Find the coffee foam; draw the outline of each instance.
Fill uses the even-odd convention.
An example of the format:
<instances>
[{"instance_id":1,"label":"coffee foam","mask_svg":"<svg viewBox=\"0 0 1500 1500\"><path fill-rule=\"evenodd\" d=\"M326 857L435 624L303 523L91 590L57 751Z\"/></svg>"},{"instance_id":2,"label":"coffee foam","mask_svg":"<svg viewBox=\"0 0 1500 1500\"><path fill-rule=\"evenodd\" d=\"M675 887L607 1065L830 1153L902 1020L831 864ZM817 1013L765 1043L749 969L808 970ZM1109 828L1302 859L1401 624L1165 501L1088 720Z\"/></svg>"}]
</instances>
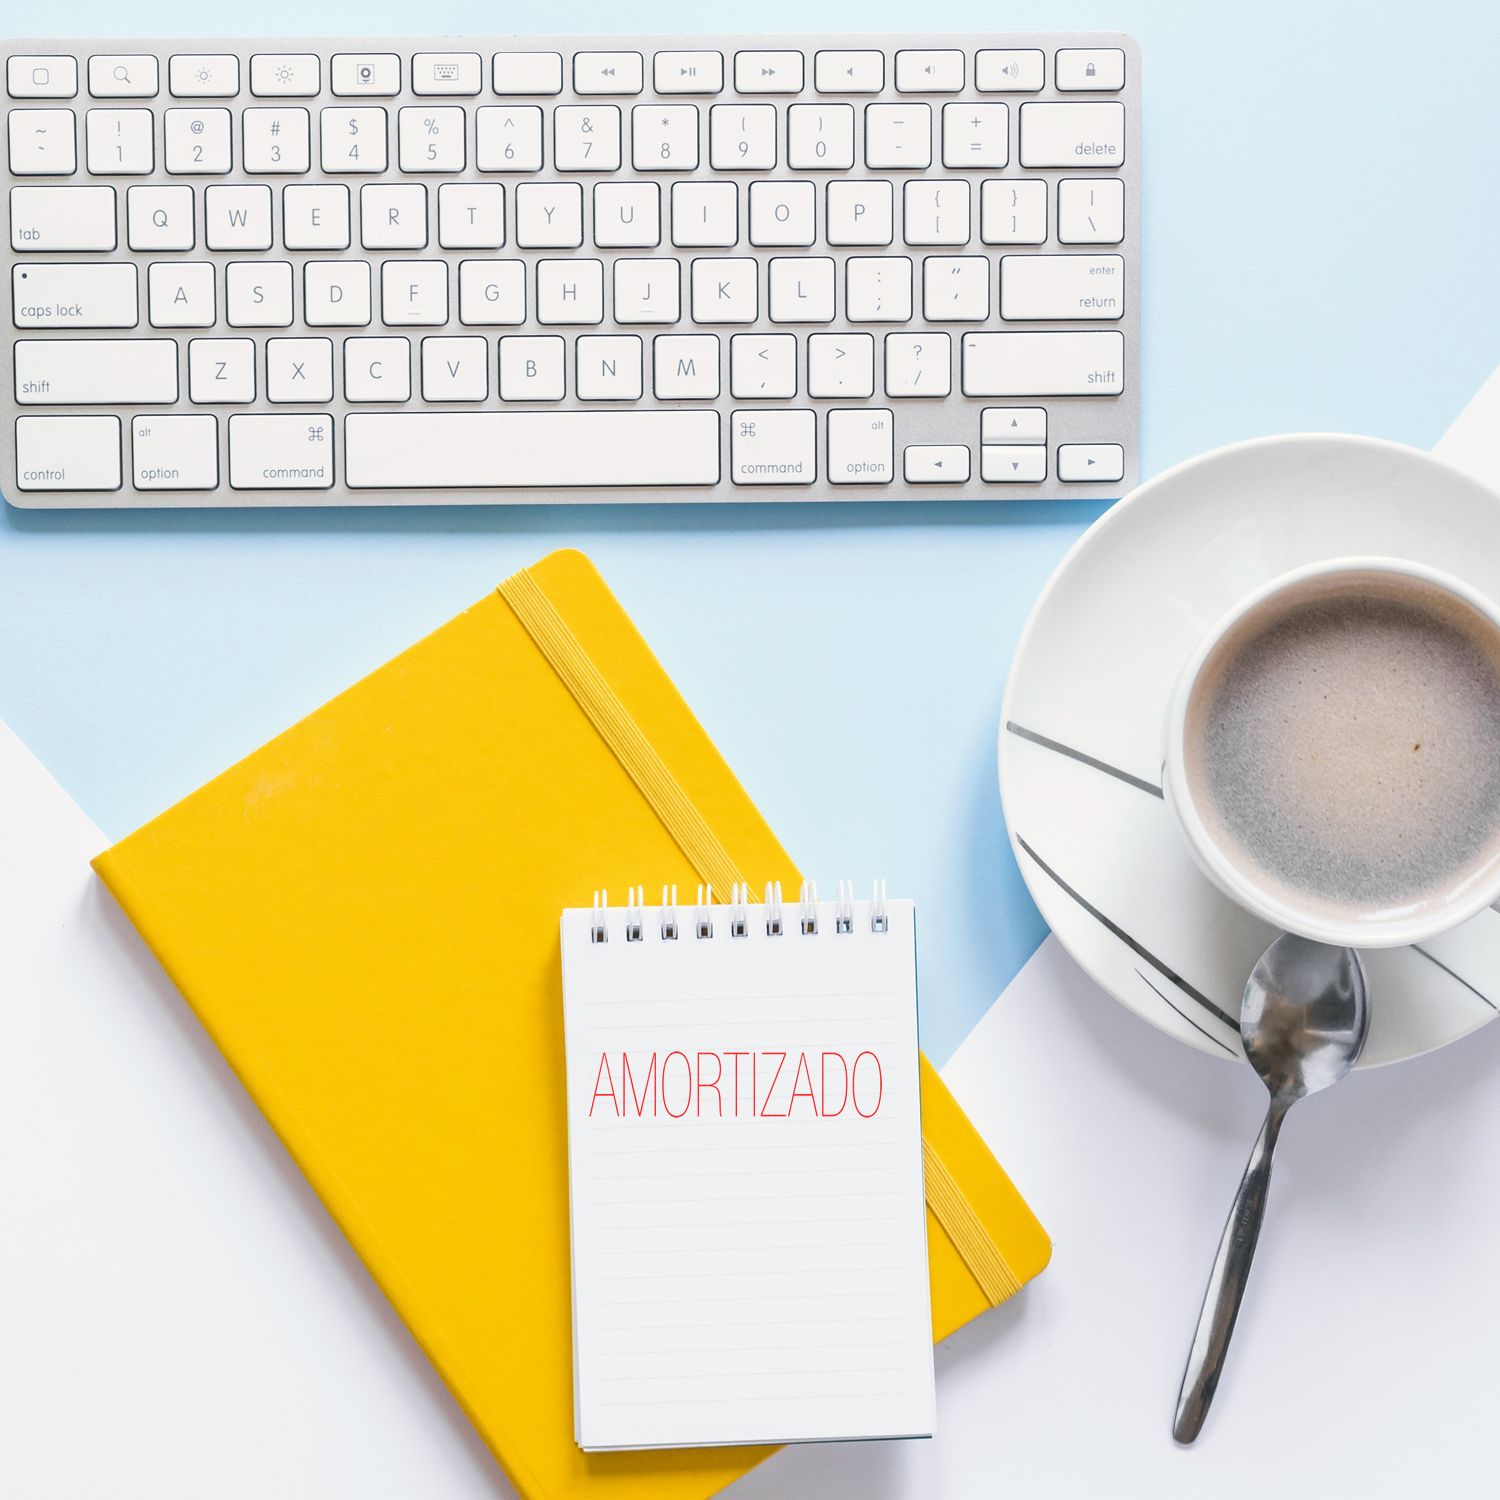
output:
<instances>
[{"instance_id":1,"label":"coffee foam","mask_svg":"<svg viewBox=\"0 0 1500 1500\"><path fill-rule=\"evenodd\" d=\"M1190 793L1211 838L1254 880L1294 905L1336 920L1384 921L1427 912L1460 898L1500 862L1500 632L1476 610L1433 585L1376 571L1311 579L1265 602L1218 643L1201 670L1188 706L1185 751Z\"/></svg>"}]
</instances>

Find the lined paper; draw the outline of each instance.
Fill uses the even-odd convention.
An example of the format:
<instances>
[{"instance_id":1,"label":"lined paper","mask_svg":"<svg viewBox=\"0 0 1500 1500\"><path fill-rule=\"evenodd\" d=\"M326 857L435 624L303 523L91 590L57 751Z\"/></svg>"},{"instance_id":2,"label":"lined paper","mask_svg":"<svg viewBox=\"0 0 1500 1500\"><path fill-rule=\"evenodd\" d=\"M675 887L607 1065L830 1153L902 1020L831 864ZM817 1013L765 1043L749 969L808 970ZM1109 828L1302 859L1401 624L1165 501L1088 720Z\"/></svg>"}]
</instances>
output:
<instances>
[{"instance_id":1,"label":"lined paper","mask_svg":"<svg viewBox=\"0 0 1500 1500\"><path fill-rule=\"evenodd\" d=\"M562 925L574 1296L575 1436L585 1450L931 1435L934 1391L920 1124L913 906L892 900L885 933L872 930L870 903L855 902L851 932L836 932L836 903L819 904L817 934L803 934L791 905L780 936L767 934L764 908L751 907L745 936L732 936L726 907L714 908L713 936L697 937L689 911L681 910L676 941L661 938L661 910L645 908L640 941L627 941L624 911L607 912L607 942L590 941L591 910L568 910Z\"/></svg>"}]
</instances>

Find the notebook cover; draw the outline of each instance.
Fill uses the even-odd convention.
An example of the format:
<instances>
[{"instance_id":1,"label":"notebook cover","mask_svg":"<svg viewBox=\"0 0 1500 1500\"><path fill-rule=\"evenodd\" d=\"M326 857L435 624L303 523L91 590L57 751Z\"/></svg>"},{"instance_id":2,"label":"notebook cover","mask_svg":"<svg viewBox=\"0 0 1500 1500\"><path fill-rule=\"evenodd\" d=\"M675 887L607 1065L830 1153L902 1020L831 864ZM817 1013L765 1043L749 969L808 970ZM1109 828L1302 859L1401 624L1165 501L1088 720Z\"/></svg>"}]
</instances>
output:
<instances>
[{"instance_id":1,"label":"notebook cover","mask_svg":"<svg viewBox=\"0 0 1500 1500\"><path fill-rule=\"evenodd\" d=\"M505 599L495 592L101 855L94 863L522 1494L675 1500L712 1494L774 1450L739 1448L584 1454L573 1443L566 1146L558 913L603 885L622 894L635 881L696 885L695 870ZM591 564L578 552L554 552L529 572L741 870L795 887L800 875ZM924 1058L924 1136L1018 1284L1040 1271L1050 1250L1044 1233ZM928 1210L935 1336L944 1337L1005 1294L947 1235Z\"/></svg>"}]
</instances>

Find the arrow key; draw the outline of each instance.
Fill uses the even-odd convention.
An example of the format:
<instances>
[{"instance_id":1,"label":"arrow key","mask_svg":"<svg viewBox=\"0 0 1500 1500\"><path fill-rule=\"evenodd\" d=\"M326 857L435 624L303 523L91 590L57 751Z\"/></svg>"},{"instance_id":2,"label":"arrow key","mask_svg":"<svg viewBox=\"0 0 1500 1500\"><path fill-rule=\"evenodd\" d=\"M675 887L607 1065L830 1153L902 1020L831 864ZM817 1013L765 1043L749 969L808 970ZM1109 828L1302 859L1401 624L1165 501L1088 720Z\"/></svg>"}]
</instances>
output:
<instances>
[{"instance_id":1,"label":"arrow key","mask_svg":"<svg viewBox=\"0 0 1500 1500\"><path fill-rule=\"evenodd\" d=\"M981 417L981 439L984 444L1044 444L1047 440L1047 412L1045 408L1029 407L985 407Z\"/></svg>"},{"instance_id":2,"label":"arrow key","mask_svg":"<svg viewBox=\"0 0 1500 1500\"><path fill-rule=\"evenodd\" d=\"M1067 444L1058 447L1058 478L1066 482L1117 483L1123 479L1124 469L1123 446L1116 444Z\"/></svg>"},{"instance_id":3,"label":"arrow key","mask_svg":"<svg viewBox=\"0 0 1500 1500\"><path fill-rule=\"evenodd\" d=\"M1041 483L1047 477L1047 449L1043 446L1014 446L984 445L981 450L981 476L985 483Z\"/></svg>"},{"instance_id":4,"label":"arrow key","mask_svg":"<svg viewBox=\"0 0 1500 1500\"><path fill-rule=\"evenodd\" d=\"M904 449L904 478L908 484L960 484L969 481L971 469L970 450L964 445L911 445Z\"/></svg>"},{"instance_id":5,"label":"arrow key","mask_svg":"<svg viewBox=\"0 0 1500 1500\"><path fill-rule=\"evenodd\" d=\"M826 50L816 53L814 75L816 92L827 94L879 94L884 86L885 64L884 53L872 50L845 51Z\"/></svg>"}]
</instances>

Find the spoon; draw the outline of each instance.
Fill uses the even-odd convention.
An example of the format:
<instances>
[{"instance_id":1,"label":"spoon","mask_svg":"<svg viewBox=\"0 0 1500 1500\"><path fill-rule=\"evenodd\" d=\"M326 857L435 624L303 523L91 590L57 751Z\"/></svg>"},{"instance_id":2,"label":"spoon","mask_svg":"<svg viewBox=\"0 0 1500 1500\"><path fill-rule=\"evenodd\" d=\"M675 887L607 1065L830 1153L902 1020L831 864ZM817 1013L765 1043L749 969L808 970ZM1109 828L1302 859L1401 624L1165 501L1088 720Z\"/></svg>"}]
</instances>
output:
<instances>
[{"instance_id":1,"label":"spoon","mask_svg":"<svg viewBox=\"0 0 1500 1500\"><path fill-rule=\"evenodd\" d=\"M1224 1228L1186 1365L1172 1432L1178 1443L1190 1444L1198 1437L1215 1392L1246 1284L1266 1205L1272 1157L1284 1118L1295 1101L1339 1082L1357 1060L1367 1035L1369 1015L1365 975L1357 952L1285 934L1272 943L1254 967L1246 986L1239 1020L1244 1052L1270 1093L1270 1106Z\"/></svg>"}]
</instances>

